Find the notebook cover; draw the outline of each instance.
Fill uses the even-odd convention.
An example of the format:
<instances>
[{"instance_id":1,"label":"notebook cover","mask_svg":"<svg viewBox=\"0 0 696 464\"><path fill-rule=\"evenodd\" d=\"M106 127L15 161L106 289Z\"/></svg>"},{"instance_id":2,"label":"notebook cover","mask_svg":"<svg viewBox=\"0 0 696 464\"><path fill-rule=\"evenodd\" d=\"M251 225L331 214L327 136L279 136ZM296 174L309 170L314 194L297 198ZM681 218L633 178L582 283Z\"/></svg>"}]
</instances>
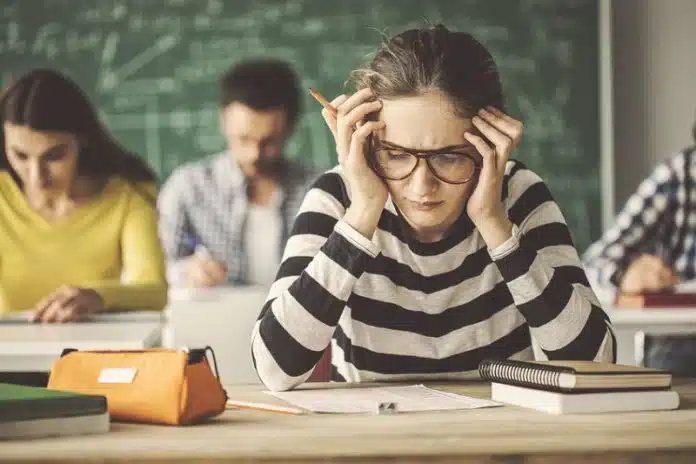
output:
<instances>
[{"instance_id":1,"label":"notebook cover","mask_svg":"<svg viewBox=\"0 0 696 464\"><path fill-rule=\"evenodd\" d=\"M481 362L479 366L479 373L482 379L505 384L563 393L617 392L624 391L669 389L669 387L635 386L627 387L579 388L565 388L559 385L559 374L569 374L579 376L603 376L657 374L663 373L671 377L669 373L654 369L640 367L588 361L527 361L507 359L489 359Z\"/></svg>"},{"instance_id":2,"label":"notebook cover","mask_svg":"<svg viewBox=\"0 0 696 464\"><path fill-rule=\"evenodd\" d=\"M551 361L516 361L532 368L536 366L546 369L580 375L632 375L655 374L663 373L663 371L644 367L609 363L604 363L582 360L555 360Z\"/></svg>"},{"instance_id":3,"label":"notebook cover","mask_svg":"<svg viewBox=\"0 0 696 464\"><path fill-rule=\"evenodd\" d=\"M49 390L45 388L24 386L4 383L0 383L0 422L20 421L37 419L101 414L107 411L107 404L106 397L97 395L86 395L77 393Z\"/></svg>"}]
</instances>

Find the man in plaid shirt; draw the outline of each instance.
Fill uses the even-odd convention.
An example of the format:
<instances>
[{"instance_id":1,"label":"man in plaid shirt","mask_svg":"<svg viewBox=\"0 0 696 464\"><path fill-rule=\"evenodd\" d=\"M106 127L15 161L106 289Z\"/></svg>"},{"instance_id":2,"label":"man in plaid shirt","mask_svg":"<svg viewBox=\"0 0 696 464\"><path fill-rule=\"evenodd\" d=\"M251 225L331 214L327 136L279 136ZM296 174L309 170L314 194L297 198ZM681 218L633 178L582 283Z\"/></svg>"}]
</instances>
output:
<instances>
[{"instance_id":1,"label":"man in plaid shirt","mask_svg":"<svg viewBox=\"0 0 696 464\"><path fill-rule=\"evenodd\" d=\"M244 62L232 67L222 78L220 84L220 123L228 149L199 161L186 164L175 170L163 187L158 202L160 217L160 235L168 260L168 273L171 286L206 287L225 284L249 284L268 285L273 281L293 220L306 191L316 174L312 170L283 158L284 144L294 128L300 111L300 98L297 78L289 65L281 61L264 59Z\"/></svg>"},{"instance_id":2,"label":"man in plaid shirt","mask_svg":"<svg viewBox=\"0 0 696 464\"><path fill-rule=\"evenodd\" d=\"M599 241L589 247L584 256L584 262L591 284L600 299L611 301L617 291L632 293L663 290L677 283L696 279L696 145L659 164L629 199L614 224ZM646 339L645 366L669 370L676 375L696 376L696 336L659 336ZM696 123L692 132L696 143Z\"/></svg>"}]
</instances>

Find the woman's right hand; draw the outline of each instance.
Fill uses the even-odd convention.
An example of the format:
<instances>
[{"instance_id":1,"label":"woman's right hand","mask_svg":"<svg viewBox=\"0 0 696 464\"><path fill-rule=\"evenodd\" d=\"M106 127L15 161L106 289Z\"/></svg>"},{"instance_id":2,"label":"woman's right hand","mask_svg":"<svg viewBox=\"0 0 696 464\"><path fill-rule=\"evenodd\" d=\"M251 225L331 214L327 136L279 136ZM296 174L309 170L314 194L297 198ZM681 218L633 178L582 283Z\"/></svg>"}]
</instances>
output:
<instances>
[{"instance_id":1,"label":"woman's right hand","mask_svg":"<svg viewBox=\"0 0 696 464\"><path fill-rule=\"evenodd\" d=\"M359 91L349 97L342 95L334 99L331 103L337 110L336 117L327 109L322 110L322 115L334 136L339 163L342 167L351 193L351 204L344 217L344 221L368 238L372 238L388 196L388 190L383 180L378 177L370 167L366 158L367 154L369 136L385 127L384 121L365 121L366 115L381 110L382 104L380 100L372 100L374 94L367 88Z\"/></svg>"}]
</instances>

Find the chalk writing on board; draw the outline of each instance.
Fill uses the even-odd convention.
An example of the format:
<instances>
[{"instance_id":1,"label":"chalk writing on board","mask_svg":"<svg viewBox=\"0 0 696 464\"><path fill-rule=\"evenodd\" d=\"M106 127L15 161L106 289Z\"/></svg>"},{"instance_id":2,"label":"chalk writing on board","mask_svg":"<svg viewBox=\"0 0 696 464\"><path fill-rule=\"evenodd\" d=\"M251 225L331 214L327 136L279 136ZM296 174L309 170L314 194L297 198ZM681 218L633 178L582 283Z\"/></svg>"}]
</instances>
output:
<instances>
[{"instance_id":1,"label":"chalk writing on board","mask_svg":"<svg viewBox=\"0 0 696 464\"><path fill-rule=\"evenodd\" d=\"M599 233L599 178L598 105L596 40L597 0L457 0L415 0L330 2L323 0L196 0L46 0L37 9L35 1L0 2L0 58L3 64L0 76L4 83L20 72L35 66L55 66L69 73L88 91L117 137L132 150L144 156L165 179L178 165L224 148L224 141L218 132L217 81L232 63L247 57L272 56L292 62L302 79L302 87L314 86L330 97L349 90L344 87L349 71L365 62L386 34L441 21L456 30L467 30L488 46L497 61L507 94L507 109L525 122L525 134L516 156L543 176L564 210L575 239L581 246ZM316 105L305 96L305 112L288 147L289 155L328 169L336 162L332 137L320 116Z\"/></svg>"}]
</instances>

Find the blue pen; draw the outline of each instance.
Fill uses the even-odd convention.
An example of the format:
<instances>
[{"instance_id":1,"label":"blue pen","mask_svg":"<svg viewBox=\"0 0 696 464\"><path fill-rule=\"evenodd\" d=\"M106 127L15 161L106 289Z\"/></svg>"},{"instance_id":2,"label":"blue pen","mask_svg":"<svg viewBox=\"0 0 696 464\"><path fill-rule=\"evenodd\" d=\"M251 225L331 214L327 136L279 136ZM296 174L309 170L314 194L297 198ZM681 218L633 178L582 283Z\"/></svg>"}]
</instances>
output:
<instances>
[{"instance_id":1,"label":"blue pen","mask_svg":"<svg viewBox=\"0 0 696 464\"><path fill-rule=\"evenodd\" d=\"M208 260L213 259L212 255L209 251L197 237L193 237L189 242L189 248L193 249L193 253L200 258Z\"/></svg>"}]
</instances>

